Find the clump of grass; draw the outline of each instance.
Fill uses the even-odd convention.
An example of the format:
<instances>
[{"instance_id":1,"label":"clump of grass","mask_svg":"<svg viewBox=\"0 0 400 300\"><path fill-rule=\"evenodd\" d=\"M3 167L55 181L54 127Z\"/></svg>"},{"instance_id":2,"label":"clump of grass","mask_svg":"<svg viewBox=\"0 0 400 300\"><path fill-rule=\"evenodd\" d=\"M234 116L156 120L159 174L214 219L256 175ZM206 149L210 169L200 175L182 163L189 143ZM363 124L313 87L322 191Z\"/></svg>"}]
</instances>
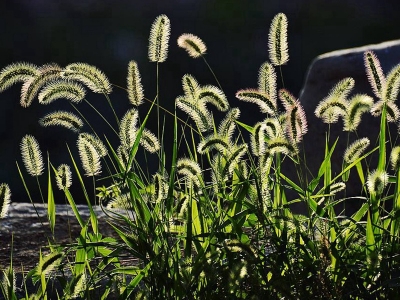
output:
<instances>
[{"instance_id":1,"label":"clump of grass","mask_svg":"<svg viewBox=\"0 0 400 300\"><path fill-rule=\"evenodd\" d=\"M369 51L364 56L367 77L377 101L364 94L351 95L356 82L351 78L344 78L337 83L315 109L315 115L328 125L326 143L320 146L325 155L316 174L308 174L302 151L303 138L308 132L307 118L301 103L283 84L283 67L289 59L286 16L281 12L272 21L268 38L270 60L260 65L256 87L239 88L235 98L256 105L264 115L262 120L249 124L240 123L240 109L231 105L205 57L207 47L199 37L189 33L180 35L177 42L193 59L201 57L210 69L216 84L199 83L193 74L185 74L182 79L182 94L175 99L175 111L169 112L162 108L160 100L158 64L168 59L170 20L163 14L151 24L148 59L157 63L157 81L156 96L153 100L146 98L137 62L129 61L126 88L128 101L134 106L118 117L111 102L112 85L105 74L96 67L83 63L74 63L63 68L57 65L34 66L28 63L13 64L0 71L0 91L22 81L21 105L29 106L37 95L40 104L51 104L55 99L66 98L79 115L68 112L52 112L39 120L43 126L60 126L76 134L80 165L67 146L72 165L62 164L56 169L47 158L47 200L50 229L54 232L55 212L53 180L62 191L82 229L75 244L57 246L57 241L50 241L50 254L40 256L39 265L28 274L27 279L38 283L38 290L26 297L47 298L51 274L60 271L61 298L106 298L112 295L122 299L213 299L218 297L237 299L257 299L263 294L272 299L335 299L392 298L398 294L400 192L399 147L387 141L386 128L399 118L399 111L395 103L400 87L400 64L385 75L375 54ZM365 112L381 118L378 145L370 145L374 138L357 138L343 154L343 168L339 174L332 174L331 159L339 140L331 141L329 131L341 118L347 135L355 134ZM116 120L114 127L94 105L90 104L117 136L118 143L114 145L79 110L79 102L87 102L83 86L105 97ZM21 143L22 158L28 173L36 178L46 172L38 143L33 136L26 135ZM351 215L337 212L336 205L353 199L343 197L351 175L360 178L360 208ZM72 177L76 177L90 211L89 220L82 219L70 190ZM105 212L117 238L103 236L92 203L98 203ZM13 300L15 287L11 268L5 270L0 284L3 294ZM1 218L9 204L10 191L5 183L0 188ZM157 136L147 129L146 124L155 105L157 110L158 125ZM138 151L145 151L147 158L158 161L158 169L154 171L140 163ZM293 206L300 201L307 207L307 214L297 214ZM282 164L294 164L297 173L284 174ZM172 152L166 149L163 142L167 137L173 140ZM367 163L372 155L378 155L378 163L375 167ZM165 121L169 113L174 118L171 125ZM213 113L214 109L224 116L219 120ZM391 150L390 161L385 157L388 146ZM383 203L393 202L390 212ZM147 101L151 104L141 117ZM186 122L179 116L182 112L187 118ZM395 173L390 175L389 163ZM91 183L94 192L87 191Z\"/></svg>"}]
</instances>

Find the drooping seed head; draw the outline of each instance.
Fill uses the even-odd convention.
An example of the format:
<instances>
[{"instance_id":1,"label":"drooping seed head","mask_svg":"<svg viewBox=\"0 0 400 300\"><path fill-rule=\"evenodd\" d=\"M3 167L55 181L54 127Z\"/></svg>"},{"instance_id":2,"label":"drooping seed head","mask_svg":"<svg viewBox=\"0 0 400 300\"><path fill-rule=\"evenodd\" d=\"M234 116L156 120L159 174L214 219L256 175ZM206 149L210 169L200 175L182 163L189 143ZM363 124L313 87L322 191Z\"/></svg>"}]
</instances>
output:
<instances>
[{"instance_id":1,"label":"drooping seed head","mask_svg":"<svg viewBox=\"0 0 400 300\"><path fill-rule=\"evenodd\" d=\"M24 164L28 173L32 176L39 176L43 174L44 166L42 155L39 145L36 139L31 135L26 135L22 138L20 146L22 158Z\"/></svg>"},{"instance_id":2,"label":"drooping seed head","mask_svg":"<svg viewBox=\"0 0 400 300\"><path fill-rule=\"evenodd\" d=\"M46 127L51 126L59 126L64 127L78 133L83 126L83 122L79 117L74 114L70 112L64 111L56 111L47 114L39 120L39 124L42 126Z\"/></svg>"},{"instance_id":3,"label":"drooping seed head","mask_svg":"<svg viewBox=\"0 0 400 300\"><path fill-rule=\"evenodd\" d=\"M155 189L156 201L156 203L160 203L162 200L167 198L169 186L168 185L168 178L167 178L159 173L156 173L153 177L153 181Z\"/></svg>"},{"instance_id":4,"label":"drooping seed head","mask_svg":"<svg viewBox=\"0 0 400 300\"><path fill-rule=\"evenodd\" d=\"M91 144L95 149L98 153L99 156L102 157L106 156L108 153L107 149L101 140L96 136L92 134L86 133L80 133L78 139L81 139L83 142Z\"/></svg>"},{"instance_id":5,"label":"drooping seed head","mask_svg":"<svg viewBox=\"0 0 400 300\"><path fill-rule=\"evenodd\" d=\"M386 106L386 113L387 121L390 122L395 122L399 119L400 115L400 111L396 104L393 102L388 102L381 100L377 102L372 106L370 111L373 116L378 116L382 114L383 107Z\"/></svg>"},{"instance_id":6,"label":"drooping seed head","mask_svg":"<svg viewBox=\"0 0 400 300\"><path fill-rule=\"evenodd\" d=\"M24 82L22 86L21 93L20 103L22 107L29 107L33 101L40 89L47 83L59 78L61 72L61 68L56 64L50 64L42 66L38 69L38 74L35 76Z\"/></svg>"},{"instance_id":7,"label":"drooping seed head","mask_svg":"<svg viewBox=\"0 0 400 300\"><path fill-rule=\"evenodd\" d=\"M188 181L193 183L197 186L200 187L201 169L198 163L190 159L186 158L180 158L177 162L177 173L184 176Z\"/></svg>"},{"instance_id":8,"label":"drooping seed head","mask_svg":"<svg viewBox=\"0 0 400 300\"><path fill-rule=\"evenodd\" d=\"M197 36L189 33L185 33L181 35L180 35L177 41L179 47L180 47L186 50L189 55L190 56L194 58L202 57L205 53L206 55L207 48L203 41Z\"/></svg>"},{"instance_id":9,"label":"drooping seed head","mask_svg":"<svg viewBox=\"0 0 400 300\"><path fill-rule=\"evenodd\" d=\"M140 143L143 147L146 150L151 153L153 153L157 152L160 148L160 144L156 136L148 130L146 129L145 128L142 132L141 138L140 139Z\"/></svg>"},{"instance_id":10,"label":"drooping seed head","mask_svg":"<svg viewBox=\"0 0 400 300\"><path fill-rule=\"evenodd\" d=\"M80 81L90 89L93 93L110 94L112 91L112 87L106 75L100 70L96 67L86 63L82 63L78 62L79 63L73 63L66 66L63 70L61 74L63 78Z\"/></svg>"},{"instance_id":11,"label":"drooping seed head","mask_svg":"<svg viewBox=\"0 0 400 300\"><path fill-rule=\"evenodd\" d=\"M343 115L344 125L343 131L355 131L360 123L362 114L366 112L369 112L373 104L373 98L365 94L358 94L352 97L347 108L347 111L345 115Z\"/></svg>"},{"instance_id":12,"label":"drooping seed head","mask_svg":"<svg viewBox=\"0 0 400 300\"><path fill-rule=\"evenodd\" d=\"M29 63L23 62L19 62L17 63L11 64L3 68L0 72L0 92L4 91L16 83L20 82L24 82L31 79L39 74L39 68L35 65Z\"/></svg>"},{"instance_id":13,"label":"drooping seed head","mask_svg":"<svg viewBox=\"0 0 400 300\"><path fill-rule=\"evenodd\" d=\"M212 129L212 118L211 114L204 105L201 105L201 103L196 104L198 105L192 103L191 101L187 101L184 97L181 96L176 98L176 106L189 115L196 124L201 132L205 132L211 129Z\"/></svg>"},{"instance_id":14,"label":"drooping seed head","mask_svg":"<svg viewBox=\"0 0 400 300\"><path fill-rule=\"evenodd\" d=\"M63 254L58 252L54 252L49 254L47 254L44 258L41 254L40 256L40 260L35 273L40 276L43 275L45 276L50 274L55 269L59 266L63 258Z\"/></svg>"},{"instance_id":15,"label":"drooping seed head","mask_svg":"<svg viewBox=\"0 0 400 300\"><path fill-rule=\"evenodd\" d=\"M370 143L369 139L367 138L362 138L355 141L346 148L344 155L344 161L348 164L350 164L357 160L369 145Z\"/></svg>"},{"instance_id":16,"label":"drooping seed head","mask_svg":"<svg viewBox=\"0 0 400 300\"><path fill-rule=\"evenodd\" d=\"M149 41L148 57L151 62L155 62L159 63L163 62L167 59L168 53L168 45L170 34L170 21L166 15L161 15L156 18L151 27Z\"/></svg>"},{"instance_id":17,"label":"drooping seed head","mask_svg":"<svg viewBox=\"0 0 400 300\"><path fill-rule=\"evenodd\" d=\"M287 139L283 137L276 137L268 141L268 148L267 148L271 155L274 155L278 153L281 153L285 155L293 155L298 153L298 150L295 144L294 144Z\"/></svg>"},{"instance_id":18,"label":"drooping seed head","mask_svg":"<svg viewBox=\"0 0 400 300\"><path fill-rule=\"evenodd\" d=\"M182 78L182 86L186 100L192 102L193 104L197 104L198 99L198 95L200 88L200 86L196 79L192 75L188 74L185 74Z\"/></svg>"},{"instance_id":19,"label":"drooping seed head","mask_svg":"<svg viewBox=\"0 0 400 300\"><path fill-rule=\"evenodd\" d=\"M226 138L216 135L213 134L203 139L202 140L198 145L197 150L200 154L204 154L208 153L212 150L214 149L221 153L222 154L227 152L230 146Z\"/></svg>"},{"instance_id":20,"label":"drooping seed head","mask_svg":"<svg viewBox=\"0 0 400 300\"><path fill-rule=\"evenodd\" d=\"M51 82L44 87L41 91L38 96L39 103L47 105L58 99L64 98L74 103L79 103L85 98L86 92L84 88L81 84L68 80L62 79L58 79Z\"/></svg>"},{"instance_id":21,"label":"drooping seed head","mask_svg":"<svg viewBox=\"0 0 400 300\"><path fill-rule=\"evenodd\" d=\"M253 103L258 105L262 113L265 113L271 115L275 115L277 111L276 103L270 100L268 95L262 92L255 89L243 89L245 90L240 90L236 93L236 97L240 100Z\"/></svg>"},{"instance_id":22,"label":"drooping seed head","mask_svg":"<svg viewBox=\"0 0 400 300\"><path fill-rule=\"evenodd\" d=\"M198 96L198 101L200 101L205 104L210 103L214 105L219 111L223 111L224 112L228 110L229 108L229 104L225 95L222 90L214 86L210 85L205 85L207 86L203 86L199 89Z\"/></svg>"},{"instance_id":23,"label":"drooping seed head","mask_svg":"<svg viewBox=\"0 0 400 300\"><path fill-rule=\"evenodd\" d=\"M236 127L236 125L235 121L239 118L240 114L240 112L239 108L234 108L230 110L229 110L224 118L221 122L218 128L218 132L219 136L223 137L227 137L228 140L231 140L234 131Z\"/></svg>"},{"instance_id":24,"label":"drooping seed head","mask_svg":"<svg viewBox=\"0 0 400 300\"><path fill-rule=\"evenodd\" d=\"M303 108L297 99L292 106L287 110L286 115L287 115L286 120L286 131L290 139L294 143L299 143L308 130L306 116Z\"/></svg>"}]
</instances>

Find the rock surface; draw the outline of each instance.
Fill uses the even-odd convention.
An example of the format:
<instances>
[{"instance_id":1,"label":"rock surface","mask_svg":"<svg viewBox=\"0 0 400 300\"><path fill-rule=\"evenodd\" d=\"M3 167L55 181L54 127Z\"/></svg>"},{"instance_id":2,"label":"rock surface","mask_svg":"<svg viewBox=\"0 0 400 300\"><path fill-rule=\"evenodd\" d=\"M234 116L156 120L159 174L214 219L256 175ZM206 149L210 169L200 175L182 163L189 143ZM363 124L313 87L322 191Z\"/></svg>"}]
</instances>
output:
<instances>
[{"instance_id":1,"label":"rock surface","mask_svg":"<svg viewBox=\"0 0 400 300\"><path fill-rule=\"evenodd\" d=\"M352 77L355 81L355 87L349 97L358 93L364 93L373 97L375 102L377 101L373 94L366 75L363 58L364 51L372 50L377 56L381 63L385 75L396 65L400 63L400 40L396 40L374 45L368 45L363 47L341 50L328 53L321 55L314 59L309 68L305 83L300 95L300 100L305 110L307 116L309 129L304 140L304 145L307 159L307 164L314 175L318 172L318 169L324 157L325 134L328 130L328 126L315 116L314 111L319 102L327 96L332 87L342 79L346 77ZM331 131L330 142L331 146L338 136L340 137L333 158L332 170L334 175L339 173L342 168L342 159L347 143L348 138L350 143L357 138L365 137L369 137L371 142L369 150L373 149L379 134L379 117L373 117L367 113L362 116L362 121L357 131L358 137L354 132L347 137L347 132L343 132L343 123L341 119L335 124L331 125ZM352 172L350 179L347 185L347 196L355 196L360 194L361 186L356 172ZM390 130L393 138L397 133L397 125L392 123ZM370 164L371 170L376 168L376 154Z\"/></svg>"}]
</instances>

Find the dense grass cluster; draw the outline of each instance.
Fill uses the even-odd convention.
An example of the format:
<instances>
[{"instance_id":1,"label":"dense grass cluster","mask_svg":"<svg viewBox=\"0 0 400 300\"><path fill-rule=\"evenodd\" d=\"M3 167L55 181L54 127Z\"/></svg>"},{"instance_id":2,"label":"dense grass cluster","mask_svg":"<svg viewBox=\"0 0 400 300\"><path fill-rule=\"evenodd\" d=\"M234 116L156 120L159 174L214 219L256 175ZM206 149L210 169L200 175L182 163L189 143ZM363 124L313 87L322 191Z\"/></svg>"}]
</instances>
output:
<instances>
[{"instance_id":1,"label":"dense grass cluster","mask_svg":"<svg viewBox=\"0 0 400 300\"><path fill-rule=\"evenodd\" d=\"M37 178L47 173L47 195L41 196L48 206L49 229L54 232L55 220L54 186L63 191L82 229L74 244L60 247L55 240L49 242L50 253L41 253L37 266L28 273L25 280L34 283L35 291L26 291L25 299L47 299L53 281L59 281L59 299L83 298L88 299L267 299L393 299L399 293L400 175L400 146L393 145L387 137L387 127L400 118L400 111L395 103L400 87L400 65L395 66L388 74L384 74L374 53L365 52L365 68L375 99L365 94L351 95L355 83L352 78L345 78L336 84L315 109L315 115L328 124L325 144L320 147L325 154L317 174L306 173L304 154L301 150L304 136L307 132L307 120L301 102L286 89L278 87L283 65L289 61L286 15L280 13L273 19L268 37L269 59L259 69L257 87L240 89L235 97L258 107L266 117L253 125L239 122L240 109L231 105L210 67L216 85L201 83L191 73L182 77L182 94L176 98L172 124L165 123L166 113L160 102L158 68L168 57L170 22L166 15L158 16L151 28L149 42L149 60L157 65L156 95L153 100L146 98L138 65L135 61L129 62L126 93L132 107L121 117L115 113L110 96L114 87L102 71L85 63L74 63L64 67L53 64L40 67L22 62L5 67L0 73L0 92L22 81L21 106L28 107L36 97L41 104L49 104L60 98L67 99L74 111L55 111L39 119L42 126L60 126L77 134L78 161L67 146L71 161L54 167L50 155L44 161L37 139L27 134L21 141L22 160L28 174ZM356 134L364 112L380 117L380 132L377 145L371 148L371 141L360 133L343 154L343 168L339 174L332 174L330 160L338 142L330 140L329 126L343 119L343 131ZM118 138L119 144L114 146L105 135L95 129L79 111L79 102L85 102L87 90L105 96L116 125L104 115L100 115ZM335 207L347 199L342 197L350 176L358 176L361 182L359 198L363 203L354 214L338 213ZM201 58L209 66L205 58L207 47L199 37L185 32L178 39L178 45L194 58ZM11 265L2 271L0 285L3 296L7 299L17 299L14 269ZM73 184L80 185L90 212L88 221L81 217L69 188ZM92 205L101 205L118 238L103 236ZM10 200L10 190L7 184L0 184L0 217L5 217ZM138 150L157 160L158 170L150 174L147 167L140 164L137 158ZM153 109L157 112L158 124L156 134L146 128L146 123ZM172 149L165 149L163 142L167 126L171 126ZM307 208L308 214L296 214L292 206L300 201ZM297 172L285 175L282 171L282 164L293 164ZM377 166L369 165L367 158L377 156ZM384 202L392 204L390 212L385 209ZM143 106L148 103L149 107L143 113ZM215 110L221 118L214 117Z\"/></svg>"}]
</instances>

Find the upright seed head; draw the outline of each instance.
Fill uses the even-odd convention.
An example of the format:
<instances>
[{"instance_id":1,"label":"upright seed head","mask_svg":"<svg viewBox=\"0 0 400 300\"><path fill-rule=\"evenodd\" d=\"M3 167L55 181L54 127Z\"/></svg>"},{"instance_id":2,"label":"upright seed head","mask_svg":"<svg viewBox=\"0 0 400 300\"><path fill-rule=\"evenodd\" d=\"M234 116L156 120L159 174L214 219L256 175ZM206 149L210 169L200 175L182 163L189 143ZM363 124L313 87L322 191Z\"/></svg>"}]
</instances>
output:
<instances>
[{"instance_id":1,"label":"upright seed head","mask_svg":"<svg viewBox=\"0 0 400 300\"><path fill-rule=\"evenodd\" d=\"M385 88L383 91L383 98L382 100L386 102L394 102L397 98L399 92L400 86L400 64L399 64L394 67L391 70L388 74L386 78L386 81Z\"/></svg>"},{"instance_id":2,"label":"upright seed head","mask_svg":"<svg viewBox=\"0 0 400 300\"><path fill-rule=\"evenodd\" d=\"M364 54L364 63L366 70L368 80L371 86L374 93L379 99L383 100L383 96L382 93L384 89L386 84L385 79L385 77L379 61L377 57L374 52L370 51L366 51Z\"/></svg>"},{"instance_id":3,"label":"upright seed head","mask_svg":"<svg viewBox=\"0 0 400 300\"><path fill-rule=\"evenodd\" d=\"M0 185L0 219L5 218L7 214L11 201L11 191L8 185L9 184L3 183L1 184Z\"/></svg>"},{"instance_id":4,"label":"upright seed head","mask_svg":"<svg viewBox=\"0 0 400 300\"><path fill-rule=\"evenodd\" d=\"M278 13L273 19L271 23L268 39L269 57L273 65L278 66L283 65L287 63L289 59L288 48L287 35L287 31L288 23L286 15L282 13Z\"/></svg>"},{"instance_id":5,"label":"upright seed head","mask_svg":"<svg viewBox=\"0 0 400 300\"><path fill-rule=\"evenodd\" d=\"M31 135L25 135L22 139L20 146L22 158L28 173L32 176L39 176L43 174L44 166L42 155L39 145L36 139Z\"/></svg>"},{"instance_id":6,"label":"upright seed head","mask_svg":"<svg viewBox=\"0 0 400 300\"><path fill-rule=\"evenodd\" d=\"M388 174L384 171L375 170L368 175L367 182L366 182L369 193L373 195L379 195L383 193L384 189L388 183L389 179L389 178Z\"/></svg>"},{"instance_id":7,"label":"upright seed head","mask_svg":"<svg viewBox=\"0 0 400 300\"><path fill-rule=\"evenodd\" d=\"M136 61L130 61L128 65L127 86L128 93L128 97L132 105L138 106L143 103L144 94L143 93L143 87L141 81L141 77L139 71L138 66Z\"/></svg>"},{"instance_id":8,"label":"upright seed head","mask_svg":"<svg viewBox=\"0 0 400 300\"><path fill-rule=\"evenodd\" d=\"M70 187L72 184L72 173L69 166L65 164L61 164L57 169L56 180L57 185L60 190L64 190L70 188Z\"/></svg>"},{"instance_id":9,"label":"upright seed head","mask_svg":"<svg viewBox=\"0 0 400 300\"><path fill-rule=\"evenodd\" d=\"M393 170L396 172L400 169L400 146L394 146L391 152L390 159L391 165Z\"/></svg>"},{"instance_id":10,"label":"upright seed head","mask_svg":"<svg viewBox=\"0 0 400 300\"><path fill-rule=\"evenodd\" d=\"M258 90L266 94L275 107L277 106L277 96L276 83L277 77L273 65L268 62L264 62L261 66L259 70L258 79Z\"/></svg>"},{"instance_id":11,"label":"upright seed head","mask_svg":"<svg viewBox=\"0 0 400 300\"><path fill-rule=\"evenodd\" d=\"M206 53L207 49L206 45L204 43L198 36L188 33L184 33L177 39L178 46L186 50L190 57L196 58L200 57Z\"/></svg>"},{"instance_id":12,"label":"upright seed head","mask_svg":"<svg viewBox=\"0 0 400 300\"><path fill-rule=\"evenodd\" d=\"M159 63L163 62L167 59L168 53L168 45L170 34L170 21L166 15L161 15L156 18L151 27L149 41L149 47L148 56L150 61Z\"/></svg>"}]
</instances>

